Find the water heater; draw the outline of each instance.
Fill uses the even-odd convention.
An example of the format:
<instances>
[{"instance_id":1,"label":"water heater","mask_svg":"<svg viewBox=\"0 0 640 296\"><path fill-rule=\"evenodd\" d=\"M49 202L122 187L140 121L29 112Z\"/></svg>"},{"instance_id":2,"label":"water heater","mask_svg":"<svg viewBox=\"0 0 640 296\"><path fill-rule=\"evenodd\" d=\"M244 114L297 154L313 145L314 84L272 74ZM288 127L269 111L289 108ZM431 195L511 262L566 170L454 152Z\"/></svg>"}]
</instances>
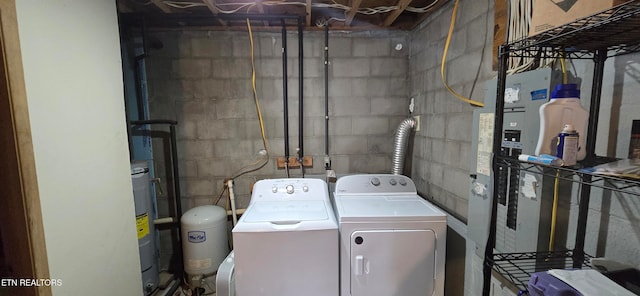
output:
<instances>
[{"instance_id":1,"label":"water heater","mask_svg":"<svg viewBox=\"0 0 640 296\"><path fill-rule=\"evenodd\" d=\"M151 181L149 175L149 169L147 161L136 161L131 164L131 173L134 197L136 220L136 224L139 247L140 260L142 275L142 280L144 295L149 295L158 287L159 277L156 251L154 227L153 221L154 217L151 196Z\"/></svg>"},{"instance_id":2,"label":"water heater","mask_svg":"<svg viewBox=\"0 0 640 296\"><path fill-rule=\"evenodd\" d=\"M187 275L187 280L189 285L192 289L199 288L204 288L208 294L215 291L215 275L218 267L223 261L229 252L227 236L227 219L226 210L219 206L207 205L193 208L184 213L181 219L181 230L182 236L184 269Z\"/></svg>"}]
</instances>

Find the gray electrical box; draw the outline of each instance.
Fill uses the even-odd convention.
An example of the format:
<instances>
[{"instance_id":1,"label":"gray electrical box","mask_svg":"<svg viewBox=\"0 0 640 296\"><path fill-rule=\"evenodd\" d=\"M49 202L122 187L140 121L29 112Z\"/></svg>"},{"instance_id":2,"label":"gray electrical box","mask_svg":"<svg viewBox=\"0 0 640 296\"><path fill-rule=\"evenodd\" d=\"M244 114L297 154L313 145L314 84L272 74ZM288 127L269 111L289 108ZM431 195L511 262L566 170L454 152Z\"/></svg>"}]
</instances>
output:
<instances>
[{"instance_id":1,"label":"gray electrical box","mask_svg":"<svg viewBox=\"0 0 640 296\"><path fill-rule=\"evenodd\" d=\"M493 190L497 190L498 201L496 231L496 251L501 252L525 252L547 250L550 231L551 206L553 201L554 169L546 169L544 173L549 176L522 171L518 168L510 167L502 167L496 172L492 171L491 162L497 81L494 79L487 82L487 91L485 99L485 107L474 111L472 147L471 166L472 185L469 201L468 223L469 235L476 243L476 253L482 258L488 234L491 199ZM505 98L500 155L516 159L521 154L534 155L539 133L539 107L547 101L554 86L562 81L562 74L549 68L537 70L506 76ZM562 196L569 198L572 186L563 181L560 185ZM493 188L493 176L499 179L498 188ZM564 245L565 238L557 243Z\"/></svg>"}]
</instances>

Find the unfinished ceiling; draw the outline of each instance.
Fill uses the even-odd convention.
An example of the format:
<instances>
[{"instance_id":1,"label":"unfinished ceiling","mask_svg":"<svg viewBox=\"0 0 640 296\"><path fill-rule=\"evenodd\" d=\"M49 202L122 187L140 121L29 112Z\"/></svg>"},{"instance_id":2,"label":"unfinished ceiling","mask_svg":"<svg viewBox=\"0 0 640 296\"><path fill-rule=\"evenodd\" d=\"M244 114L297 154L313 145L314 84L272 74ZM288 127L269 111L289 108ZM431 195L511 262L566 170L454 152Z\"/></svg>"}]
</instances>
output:
<instances>
[{"instance_id":1,"label":"unfinished ceiling","mask_svg":"<svg viewBox=\"0 0 640 296\"><path fill-rule=\"evenodd\" d=\"M129 19L144 19L149 25L170 27L183 26L200 26L224 29L229 29L246 26L245 16L253 16L252 26L261 26L265 28L279 28L284 20L280 16L287 16L287 25L291 25L291 20L299 21L307 30L322 27L328 22L330 29L337 30L411 29L449 0L275 0L271 1L259 0L194 0L190 1L182 0L118 0L118 9L122 16Z\"/></svg>"}]
</instances>

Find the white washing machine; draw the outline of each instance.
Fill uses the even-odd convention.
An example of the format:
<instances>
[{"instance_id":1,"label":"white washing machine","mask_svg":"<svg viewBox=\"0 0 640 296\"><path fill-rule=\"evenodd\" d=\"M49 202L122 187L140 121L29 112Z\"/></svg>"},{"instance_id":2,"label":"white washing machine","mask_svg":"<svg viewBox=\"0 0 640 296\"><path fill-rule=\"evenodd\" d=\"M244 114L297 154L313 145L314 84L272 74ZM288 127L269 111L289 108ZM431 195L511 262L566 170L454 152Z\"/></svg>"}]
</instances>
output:
<instances>
[{"instance_id":1,"label":"white washing machine","mask_svg":"<svg viewBox=\"0 0 640 296\"><path fill-rule=\"evenodd\" d=\"M261 295L274 296L330 296L339 295L339 276L338 225L333 212L325 181L317 179L275 179L259 181L255 184L250 204L233 230L235 291L237 296L257 296Z\"/></svg>"},{"instance_id":2,"label":"white washing machine","mask_svg":"<svg viewBox=\"0 0 640 296\"><path fill-rule=\"evenodd\" d=\"M341 296L421 296L444 295L446 228L446 214L419 196L412 180L405 176L382 174L378 175L355 175L342 177L337 180L334 195L334 205L340 228L340 284Z\"/></svg>"}]
</instances>

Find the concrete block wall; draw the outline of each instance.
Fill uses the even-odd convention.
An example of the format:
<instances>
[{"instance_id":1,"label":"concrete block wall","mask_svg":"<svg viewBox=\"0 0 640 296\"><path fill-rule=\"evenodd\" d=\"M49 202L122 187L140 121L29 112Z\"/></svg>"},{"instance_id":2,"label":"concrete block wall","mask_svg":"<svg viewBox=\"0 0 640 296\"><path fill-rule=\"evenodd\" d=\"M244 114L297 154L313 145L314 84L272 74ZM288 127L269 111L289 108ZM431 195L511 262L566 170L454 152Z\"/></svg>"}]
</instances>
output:
<instances>
[{"instance_id":1,"label":"concrete block wall","mask_svg":"<svg viewBox=\"0 0 640 296\"><path fill-rule=\"evenodd\" d=\"M470 153L476 152L471 150L472 122L474 107L457 99L445 89L440 74L443 51L455 1L450 1L411 32L411 48L409 74L411 97L415 98L416 112L424 123L420 131L415 133L411 175L422 195L464 220L467 216L470 187ZM448 83L456 92L474 100L482 102L486 94L485 82L495 76L496 72L492 70L492 39L494 12L494 1L461 1L457 16L457 21L449 49L445 70ZM482 258L475 255L475 243L467 238L466 250L457 252L454 256L464 257L465 269L448 271L446 280L458 282L464 274L464 295L480 295L482 287ZM494 288L494 294L498 295L503 289ZM447 252L454 251L448 247Z\"/></svg>"},{"instance_id":2,"label":"concrete block wall","mask_svg":"<svg viewBox=\"0 0 640 296\"><path fill-rule=\"evenodd\" d=\"M263 145L253 97L251 78L251 53L248 33L241 31L157 31L149 34L163 43L163 48L150 51L147 66L150 118L176 119L179 123L177 129L180 176L184 210L200 205L213 203L223 188L223 180L241 168L256 161ZM330 31L329 50L330 61L329 74L329 142L332 168L339 174L390 172L393 135L396 127L408 114L409 97L408 78L409 33L400 31L346 33ZM260 179L286 177L285 170L276 169L275 158L284 156L283 77L281 43L281 33L254 32L256 79L256 88L263 115L266 135L271 154L270 162L264 168L236 179L235 191L239 208L247 207L249 201L251 184ZM324 174L324 35L321 31L304 32L304 154L314 158L314 167L305 169L305 174ZM298 144L298 38L295 30L287 34L290 155L295 155ZM300 169L290 169L291 177L301 177ZM153 149L157 159L162 160L162 149ZM164 164L158 160L158 172L164 172ZM399 43L403 48L395 49Z\"/></svg>"},{"instance_id":3,"label":"concrete block wall","mask_svg":"<svg viewBox=\"0 0 640 296\"><path fill-rule=\"evenodd\" d=\"M411 97L415 98L416 110L415 114L420 115L424 123L422 129L415 133L415 144L413 155L412 177L421 193L441 206L463 218L467 217L467 206L470 187L469 166L472 129L472 113L475 107L457 99L445 89L440 74L443 51L451 18L454 1L450 1L428 18L418 27L411 32L410 81ZM484 82L496 75L491 67L492 59L493 1L461 1L458 12L457 21L448 53L445 71L448 84L457 92L474 100L482 102L485 95Z\"/></svg>"},{"instance_id":4,"label":"concrete block wall","mask_svg":"<svg viewBox=\"0 0 640 296\"><path fill-rule=\"evenodd\" d=\"M161 49L151 50L146 61L147 69L150 117L154 119L177 119L178 158L183 212L198 205L212 204L222 193L224 180L259 159L258 152L263 146L253 95L251 76L251 52L248 32L238 32L185 30L181 31L156 31L149 35L164 43ZM409 33L400 31L387 32L330 33L329 48L330 61L329 74L329 142L332 167L338 175L358 173L375 173L390 172L393 136L396 126L408 115L408 75ZM283 79L281 41L281 33L254 32L254 52L256 72L256 88L263 116L270 157L269 163L261 169L235 179L235 191L238 208L245 208L249 203L252 184L261 179L286 177L285 170L276 169L276 158L284 155ZM314 167L305 169L305 175L324 175L325 136L324 103L324 32L304 32L304 155L313 157ZM295 155L298 144L298 45L297 32L287 33L290 155ZM154 156L157 175L167 181L164 155L167 143L157 138L154 142ZM167 267L172 250L169 233L161 233L161 268ZM158 196L158 212L169 213L168 185L163 194ZM291 177L301 177L301 169L290 169ZM402 50L395 50L396 44L403 44ZM225 207L224 196L218 204Z\"/></svg>"}]
</instances>

